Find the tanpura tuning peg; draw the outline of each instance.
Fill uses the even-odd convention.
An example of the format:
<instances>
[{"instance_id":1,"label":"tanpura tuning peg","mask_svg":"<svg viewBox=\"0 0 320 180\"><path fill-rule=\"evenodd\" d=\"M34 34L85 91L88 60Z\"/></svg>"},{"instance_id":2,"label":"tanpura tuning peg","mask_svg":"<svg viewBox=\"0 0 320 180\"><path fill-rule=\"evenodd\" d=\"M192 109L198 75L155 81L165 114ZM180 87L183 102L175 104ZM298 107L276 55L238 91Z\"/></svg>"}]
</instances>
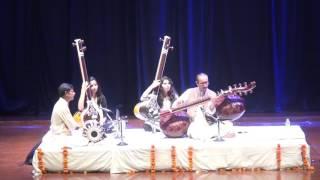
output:
<instances>
[{"instance_id":1,"label":"tanpura tuning peg","mask_svg":"<svg viewBox=\"0 0 320 180\"><path fill-rule=\"evenodd\" d=\"M247 82L244 82L244 86L247 86L248 85Z\"/></svg>"},{"instance_id":2,"label":"tanpura tuning peg","mask_svg":"<svg viewBox=\"0 0 320 180\"><path fill-rule=\"evenodd\" d=\"M174 50L174 47L172 46L169 47L170 50Z\"/></svg>"},{"instance_id":3,"label":"tanpura tuning peg","mask_svg":"<svg viewBox=\"0 0 320 180\"><path fill-rule=\"evenodd\" d=\"M242 87L242 84L241 83L237 84L240 86L238 87Z\"/></svg>"},{"instance_id":4,"label":"tanpura tuning peg","mask_svg":"<svg viewBox=\"0 0 320 180\"><path fill-rule=\"evenodd\" d=\"M232 90L232 87L230 86L227 87L229 88L227 89Z\"/></svg>"},{"instance_id":5,"label":"tanpura tuning peg","mask_svg":"<svg viewBox=\"0 0 320 180\"><path fill-rule=\"evenodd\" d=\"M79 50L84 51L86 51L87 48L84 46Z\"/></svg>"},{"instance_id":6,"label":"tanpura tuning peg","mask_svg":"<svg viewBox=\"0 0 320 180\"><path fill-rule=\"evenodd\" d=\"M238 86L235 84L233 84L233 87L236 88Z\"/></svg>"},{"instance_id":7,"label":"tanpura tuning peg","mask_svg":"<svg viewBox=\"0 0 320 180\"><path fill-rule=\"evenodd\" d=\"M160 37L159 40L161 42L165 41L164 40L164 39Z\"/></svg>"},{"instance_id":8,"label":"tanpura tuning peg","mask_svg":"<svg viewBox=\"0 0 320 180\"><path fill-rule=\"evenodd\" d=\"M74 48L76 45L76 43L73 42L72 45Z\"/></svg>"}]
</instances>

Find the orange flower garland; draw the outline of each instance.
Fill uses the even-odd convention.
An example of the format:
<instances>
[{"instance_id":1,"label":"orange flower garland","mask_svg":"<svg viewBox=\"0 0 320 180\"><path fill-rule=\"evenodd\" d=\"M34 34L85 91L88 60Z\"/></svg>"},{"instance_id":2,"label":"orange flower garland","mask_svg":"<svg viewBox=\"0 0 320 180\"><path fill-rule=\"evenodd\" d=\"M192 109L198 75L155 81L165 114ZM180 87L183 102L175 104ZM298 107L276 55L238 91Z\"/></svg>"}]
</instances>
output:
<instances>
[{"instance_id":1,"label":"orange flower garland","mask_svg":"<svg viewBox=\"0 0 320 180\"><path fill-rule=\"evenodd\" d=\"M190 146L188 149L188 171L193 171L193 147Z\"/></svg>"},{"instance_id":2,"label":"orange flower garland","mask_svg":"<svg viewBox=\"0 0 320 180\"><path fill-rule=\"evenodd\" d=\"M280 170L281 166L281 147L279 143L277 146L276 154L277 162L277 169Z\"/></svg>"},{"instance_id":3,"label":"orange flower garland","mask_svg":"<svg viewBox=\"0 0 320 180\"><path fill-rule=\"evenodd\" d=\"M45 172L46 174L44 162L43 160L43 156L44 154L41 148L38 148L37 150L37 154L38 158L37 156L38 160L38 167L43 175Z\"/></svg>"},{"instance_id":4,"label":"orange flower garland","mask_svg":"<svg viewBox=\"0 0 320 180\"><path fill-rule=\"evenodd\" d=\"M136 173L136 171L135 170L131 170L126 174L132 175Z\"/></svg>"},{"instance_id":5,"label":"orange flower garland","mask_svg":"<svg viewBox=\"0 0 320 180\"><path fill-rule=\"evenodd\" d=\"M151 173L155 173L156 169L155 154L155 146L153 145L151 146L150 155L150 159L151 165L150 163L151 167Z\"/></svg>"},{"instance_id":6,"label":"orange flower garland","mask_svg":"<svg viewBox=\"0 0 320 180\"><path fill-rule=\"evenodd\" d=\"M67 147L63 147L63 152L62 150L63 156L63 173L69 173L68 166L68 151Z\"/></svg>"},{"instance_id":7,"label":"orange flower garland","mask_svg":"<svg viewBox=\"0 0 320 180\"><path fill-rule=\"evenodd\" d=\"M308 161L307 156L307 152L306 154L307 149L306 145L302 145L301 148L301 153L303 164L303 168L307 170L314 170L314 167L310 165L310 163Z\"/></svg>"},{"instance_id":8,"label":"orange flower garland","mask_svg":"<svg viewBox=\"0 0 320 180\"><path fill-rule=\"evenodd\" d=\"M178 171L176 165L176 150L175 146L172 146L171 148L171 152L172 166L172 170L173 172L177 172Z\"/></svg>"}]
</instances>

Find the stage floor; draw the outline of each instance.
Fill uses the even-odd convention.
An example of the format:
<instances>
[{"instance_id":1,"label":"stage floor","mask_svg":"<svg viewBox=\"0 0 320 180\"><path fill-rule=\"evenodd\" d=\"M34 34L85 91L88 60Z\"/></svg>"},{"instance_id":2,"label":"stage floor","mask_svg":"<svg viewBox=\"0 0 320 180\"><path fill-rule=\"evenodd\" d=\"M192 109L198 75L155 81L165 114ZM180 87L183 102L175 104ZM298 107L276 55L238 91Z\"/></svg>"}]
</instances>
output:
<instances>
[{"instance_id":1,"label":"stage floor","mask_svg":"<svg viewBox=\"0 0 320 180\"><path fill-rule=\"evenodd\" d=\"M280 179L318 179L319 175L319 159L320 145L319 141L320 133L320 117L316 115L291 115L290 117L292 126L300 126L305 133L307 142L310 146L311 158L311 164L315 167L315 171L304 171L300 170L292 171L263 171L255 172L247 171L243 172L229 171L216 171L202 172L198 171L190 173L186 172L182 173L162 172L154 174L142 172L143 173L127 174L91 173L86 174L76 173L69 175L55 174L51 173L45 175L41 178L50 179L57 179L61 178L76 179L145 179L209 179L215 178L222 179ZM0 123L0 146L1 150L0 155L0 173L1 179L32 179L32 167L27 165L23 165L23 162L26 155L33 146L33 145L39 141L48 129L48 121L30 120L8 121L7 117L4 122L2 117ZM251 128L247 126L261 126L265 128L268 126L282 127L285 118L284 116L270 115L249 115L236 122L236 126L242 126L242 128ZM141 121L129 120L129 128L135 128L142 127ZM272 132L264 133L269 138L276 134ZM132 144L133 140L126 139L129 145ZM243 135L244 136L249 133L239 134L238 138ZM232 140L226 140L231 143ZM178 150L178 145L175 146ZM151 144L150 142L147 147Z\"/></svg>"}]
</instances>

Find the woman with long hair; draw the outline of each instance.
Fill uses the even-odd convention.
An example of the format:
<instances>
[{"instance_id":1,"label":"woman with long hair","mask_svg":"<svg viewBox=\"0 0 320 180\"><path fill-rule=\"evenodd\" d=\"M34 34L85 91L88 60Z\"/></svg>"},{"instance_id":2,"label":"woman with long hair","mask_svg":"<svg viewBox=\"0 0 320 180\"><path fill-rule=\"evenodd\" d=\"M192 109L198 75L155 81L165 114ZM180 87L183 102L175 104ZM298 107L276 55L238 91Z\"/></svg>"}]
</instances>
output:
<instances>
[{"instance_id":1,"label":"woman with long hair","mask_svg":"<svg viewBox=\"0 0 320 180\"><path fill-rule=\"evenodd\" d=\"M170 109L173 103L178 97L178 95L174 87L173 82L169 77L165 76L164 76L159 80L153 81L153 83L145 90L140 99L142 101L149 101L157 95L156 100L156 102L159 107L159 111L162 111ZM155 122L151 121L145 121L144 124L144 129L147 131L152 131L152 124L154 124L157 131L160 131L160 120Z\"/></svg>"},{"instance_id":2,"label":"woman with long hair","mask_svg":"<svg viewBox=\"0 0 320 180\"><path fill-rule=\"evenodd\" d=\"M103 117L99 117L101 118L105 118L106 116L106 112L102 110L107 108L107 102L105 97L103 93L102 92L101 86L99 86L98 81L92 75L89 79L89 84L86 82L85 81L82 85L81 92L78 103L78 110L81 112L85 111L85 109L89 107L88 106L86 99L86 93L87 95L87 100L90 100L90 103L94 104L95 110L98 111L102 111Z\"/></svg>"},{"instance_id":3,"label":"woman with long hair","mask_svg":"<svg viewBox=\"0 0 320 180\"><path fill-rule=\"evenodd\" d=\"M164 76L158 81L153 81L153 83L145 90L140 99L141 101L145 101L149 99L150 99L151 94L158 86L159 88L159 92L157 98L157 102L161 110L162 109L170 109L173 102L178 98L178 94L175 89L173 83L173 82L170 77Z\"/></svg>"}]
</instances>

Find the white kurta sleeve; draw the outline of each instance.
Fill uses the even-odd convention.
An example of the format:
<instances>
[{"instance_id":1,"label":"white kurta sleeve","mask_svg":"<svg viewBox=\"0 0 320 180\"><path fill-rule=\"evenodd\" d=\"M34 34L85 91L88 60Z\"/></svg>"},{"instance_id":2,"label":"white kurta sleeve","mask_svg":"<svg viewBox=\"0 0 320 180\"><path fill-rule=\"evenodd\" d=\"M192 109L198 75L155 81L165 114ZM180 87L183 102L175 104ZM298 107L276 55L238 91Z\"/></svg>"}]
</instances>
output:
<instances>
[{"instance_id":1,"label":"white kurta sleeve","mask_svg":"<svg viewBox=\"0 0 320 180\"><path fill-rule=\"evenodd\" d=\"M59 115L69 130L73 130L77 127L79 127L79 125L77 124L72 116L70 111L69 108L63 108L60 112L59 110Z\"/></svg>"}]
</instances>

